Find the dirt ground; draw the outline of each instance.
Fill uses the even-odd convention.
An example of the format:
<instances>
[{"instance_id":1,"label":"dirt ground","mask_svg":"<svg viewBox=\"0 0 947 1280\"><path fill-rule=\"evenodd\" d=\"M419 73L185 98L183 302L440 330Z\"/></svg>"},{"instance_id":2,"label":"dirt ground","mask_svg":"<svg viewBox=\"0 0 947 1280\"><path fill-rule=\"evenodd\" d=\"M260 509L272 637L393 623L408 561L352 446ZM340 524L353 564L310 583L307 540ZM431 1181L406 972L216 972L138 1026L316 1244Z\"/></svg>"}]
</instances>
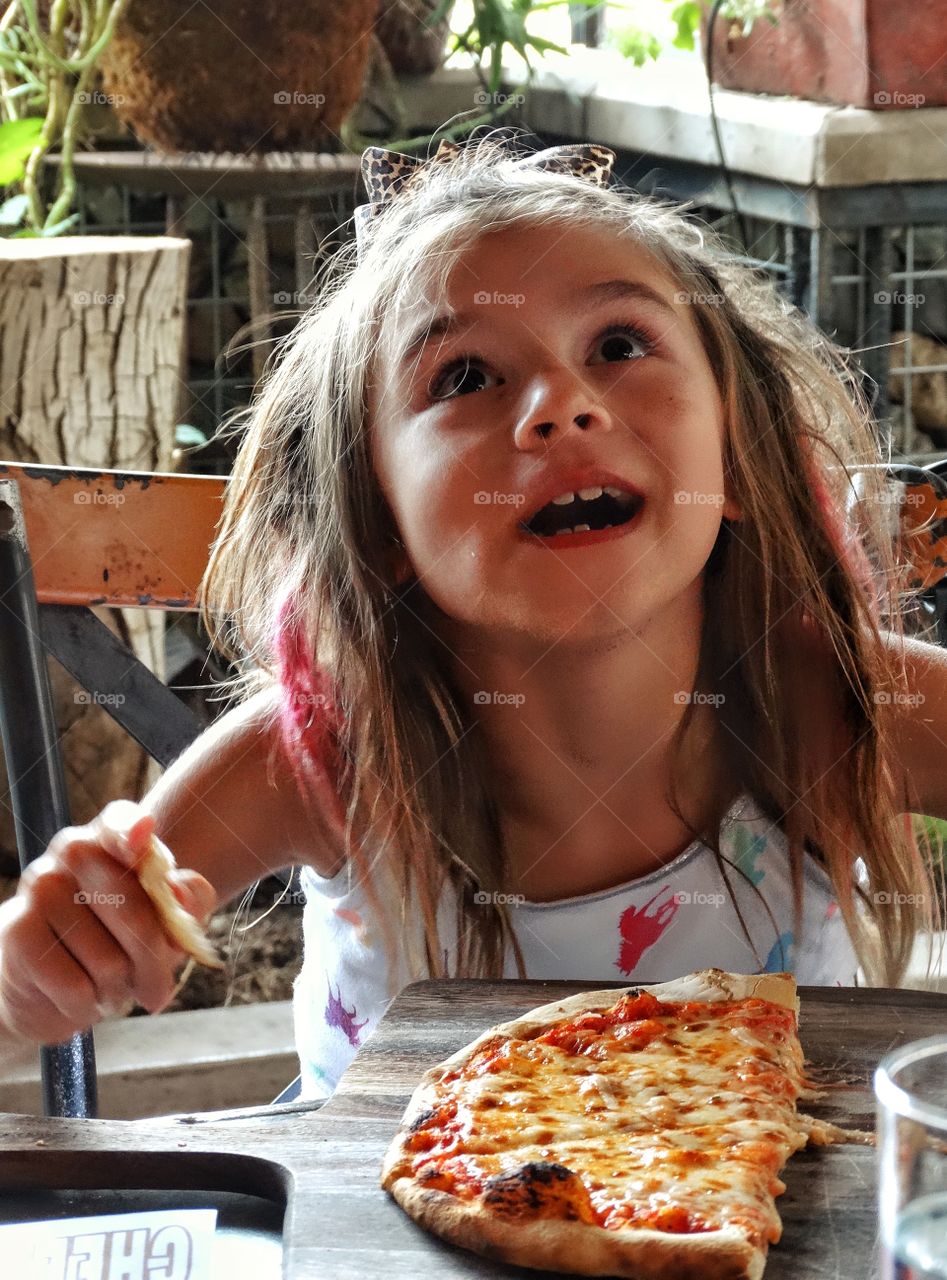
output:
<instances>
[{"instance_id":1,"label":"dirt ground","mask_svg":"<svg viewBox=\"0 0 947 1280\"><path fill-rule=\"evenodd\" d=\"M192 961L181 972L178 994L167 1011L237 1005L291 999L294 980L302 965L302 903L298 893L289 890L277 879L272 877L260 883L248 908L233 904L213 917L207 931L227 968L218 972Z\"/></svg>"}]
</instances>

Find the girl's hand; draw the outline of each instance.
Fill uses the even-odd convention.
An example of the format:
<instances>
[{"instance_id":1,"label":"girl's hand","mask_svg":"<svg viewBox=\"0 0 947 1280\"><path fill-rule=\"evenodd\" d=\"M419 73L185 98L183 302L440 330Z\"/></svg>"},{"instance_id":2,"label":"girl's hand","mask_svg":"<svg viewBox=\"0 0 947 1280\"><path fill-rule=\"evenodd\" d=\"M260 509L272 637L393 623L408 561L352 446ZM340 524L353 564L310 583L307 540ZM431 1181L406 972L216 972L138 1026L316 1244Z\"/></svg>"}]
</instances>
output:
<instances>
[{"instance_id":1,"label":"girl's hand","mask_svg":"<svg viewBox=\"0 0 947 1280\"><path fill-rule=\"evenodd\" d=\"M135 1001L154 1014L166 1006L174 995L176 973L186 955L165 932L156 910L140 884L134 868L147 852L155 817L130 801L115 801L87 825L66 827L55 835L45 853L26 868L14 897L0 907L0 1031L39 1044L58 1044L108 1016L128 1011ZM218 898L211 884L196 871L180 869L171 876L172 888L184 908L203 922L215 906Z\"/></svg>"}]
</instances>

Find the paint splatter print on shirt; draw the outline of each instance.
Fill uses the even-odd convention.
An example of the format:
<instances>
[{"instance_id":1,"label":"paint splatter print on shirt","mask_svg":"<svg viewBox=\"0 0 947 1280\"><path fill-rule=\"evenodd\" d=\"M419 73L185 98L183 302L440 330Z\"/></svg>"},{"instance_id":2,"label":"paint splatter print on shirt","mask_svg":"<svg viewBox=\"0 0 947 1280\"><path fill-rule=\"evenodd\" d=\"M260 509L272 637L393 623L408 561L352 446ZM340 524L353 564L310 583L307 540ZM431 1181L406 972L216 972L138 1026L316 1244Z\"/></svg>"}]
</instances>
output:
<instances>
[{"instance_id":1,"label":"paint splatter print on shirt","mask_svg":"<svg viewBox=\"0 0 947 1280\"><path fill-rule=\"evenodd\" d=\"M350 1010L346 1009L341 999L341 989L337 995L333 995L331 984L329 982L329 994L324 1013L326 1026L339 1028L346 1036L353 1047L357 1048L360 1043L359 1033L367 1024L367 1020L360 1023L355 1023L356 1010L355 1006Z\"/></svg>"},{"instance_id":2,"label":"paint splatter print on shirt","mask_svg":"<svg viewBox=\"0 0 947 1280\"><path fill-rule=\"evenodd\" d=\"M764 878L765 868L761 869L756 865L767 846L767 837L763 835L751 835L744 827L736 826L733 835L733 841L735 849L734 864L754 885L758 885Z\"/></svg>"},{"instance_id":3,"label":"paint splatter print on shirt","mask_svg":"<svg viewBox=\"0 0 947 1280\"><path fill-rule=\"evenodd\" d=\"M659 940L672 922L679 908L679 904L670 885L665 885L650 899L640 907L628 906L619 917L620 951L616 966L622 974L629 975L635 970L645 952Z\"/></svg>"}]
</instances>

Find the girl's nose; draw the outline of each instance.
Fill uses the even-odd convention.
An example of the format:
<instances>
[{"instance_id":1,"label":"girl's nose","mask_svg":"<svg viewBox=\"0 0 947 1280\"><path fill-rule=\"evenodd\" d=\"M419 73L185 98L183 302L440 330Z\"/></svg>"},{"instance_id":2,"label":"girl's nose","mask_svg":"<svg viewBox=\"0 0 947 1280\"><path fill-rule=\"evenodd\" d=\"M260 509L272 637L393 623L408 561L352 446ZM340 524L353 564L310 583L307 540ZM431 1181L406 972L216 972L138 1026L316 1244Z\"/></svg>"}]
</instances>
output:
<instances>
[{"instance_id":1,"label":"girl's nose","mask_svg":"<svg viewBox=\"0 0 947 1280\"><path fill-rule=\"evenodd\" d=\"M593 403L591 394L577 378L547 377L534 383L526 399L515 429L515 442L518 448L531 449L539 442L575 432L609 429L612 425L610 416L600 403Z\"/></svg>"}]
</instances>

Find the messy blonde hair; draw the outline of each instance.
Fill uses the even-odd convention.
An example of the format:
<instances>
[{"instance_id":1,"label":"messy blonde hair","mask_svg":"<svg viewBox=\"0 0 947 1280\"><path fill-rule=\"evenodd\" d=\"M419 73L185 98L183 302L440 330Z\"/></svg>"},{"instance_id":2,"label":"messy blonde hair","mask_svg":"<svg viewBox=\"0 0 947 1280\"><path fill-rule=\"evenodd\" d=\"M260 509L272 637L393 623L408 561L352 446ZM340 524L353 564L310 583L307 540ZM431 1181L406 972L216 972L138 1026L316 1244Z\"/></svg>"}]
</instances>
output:
<instances>
[{"instance_id":1,"label":"messy blonde hair","mask_svg":"<svg viewBox=\"0 0 947 1280\"><path fill-rule=\"evenodd\" d=\"M881 628L900 636L905 583L892 552L881 454L864 394L847 356L757 273L736 261L712 231L686 218L687 208L535 168L513 168L510 142L487 137L409 186L375 221L361 261L348 241L321 270L318 299L280 349L249 412L201 596L205 625L221 649L244 664L243 693L266 680L282 684L286 730L313 783L330 775L343 814L347 856L371 893L373 858L383 858L397 886L397 903L383 903L391 933L420 908L429 974L443 977L446 963L436 912L445 887L456 890L459 975L501 976L508 944L522 963L504 906L472 906L473 890L500 890L506 881L506 853L476 720L458 690L420 584L394 587L387 558L399 535L372 468L367 404L381 352L396 362L408 339L400 318L423 297L436 307L461 256L487 231L524 224L590 228L644 247L690 298L692 318L718 383L728 425L724 464L743 518L724 522L705 571L703 633L697 682L726 695L717 704L720 738L732 776L786 832L790 852L797 925L801 921L804 859L811 855L827 870L860 962L872 982L897 983L903 975L917 928L933 924L929 869L901 812L887 752L905 672ZM784 668L800 638L809 636L838 715L845 748L830 769L818 777L803 729L801 692ZM726 866L718 844L723 805L710 830L693 830ZM852 471L864 467L856 533L851 514ZM694 714L694 702L686 708L673 745L682 752Z\"/></svg>"}]
</instances>

